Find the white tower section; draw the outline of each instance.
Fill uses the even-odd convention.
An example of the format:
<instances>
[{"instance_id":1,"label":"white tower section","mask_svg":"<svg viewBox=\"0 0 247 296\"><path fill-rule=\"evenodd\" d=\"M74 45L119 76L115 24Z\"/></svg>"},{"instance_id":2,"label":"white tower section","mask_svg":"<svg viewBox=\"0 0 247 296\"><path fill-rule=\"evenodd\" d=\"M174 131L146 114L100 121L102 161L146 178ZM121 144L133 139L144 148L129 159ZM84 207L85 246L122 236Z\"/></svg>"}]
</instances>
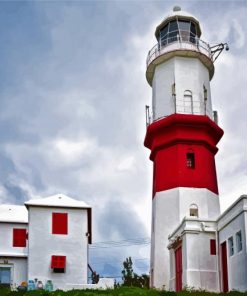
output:
<instances>
[{"instance_id":1,"label":"white tower section","mask_svg":"<svg viewBox=\"0 0 247 296\"><path fill-rule=\"evenodd\" d=\"M183 11L174 11L166 17L156 29L155 33L158 43L150 51L147 58L147 80L152 87L153 97L152 101L153 117L153 121L175 113L202 115L206 115L213 119L210 88L210 80L214 73L214 67L211 58L211 51L209 45L205 42L199 39L201 35L200 25L197 19L193 16Z\"/></svg>"},{"instance_id":2,"label":"white tower section","mask_svg":"<svg viewBox=\"0 0 247 296\"><path fill-rule=\"evenodd\" d=\"M152 214L151 253L151 287L170 289L175 287L172 283L176 282L176 290L180 291L191 275L189 270L182 270L182 261L179 275L175 279L169 269L170 259L168 248L168 237L179 225L185 216L190 217L196 208L198 219L215 220L220 213L216 170L214 157L218 150L216 146L222 136L223 132L214 121L210 91L210 81L214 73L213 57L209 45L200 39L201 33L200 24L195 17L177 8L161 22L156 29L155 33L158 43L148 52L146 78L152 89L152 106L153 112L152 121L148 125L144 145L151 150L150 158L153 163L153 191ZM173 246L185 252L186 242L181 241L179 246ZM205 271L201 270L202 278Z\"/></svg>"}]
</instances>

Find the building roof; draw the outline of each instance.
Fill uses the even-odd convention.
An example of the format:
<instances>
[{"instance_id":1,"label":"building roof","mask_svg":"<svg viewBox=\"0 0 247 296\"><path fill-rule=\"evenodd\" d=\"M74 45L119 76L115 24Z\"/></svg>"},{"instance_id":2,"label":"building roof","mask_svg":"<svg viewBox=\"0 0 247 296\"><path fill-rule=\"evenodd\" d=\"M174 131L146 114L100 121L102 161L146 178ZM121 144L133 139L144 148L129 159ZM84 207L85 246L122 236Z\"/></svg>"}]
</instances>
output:
<instances>
[{"instance_id":1,"label":"building roof","mask_svg":"<svg viewBox=\"0 0 247 296\"><path fill-rule=\"evenodd\" d=\"M11 205L4 204L0 205L0 222L4 222L23 223L28 223L28 212L25 206L15 205Z\"/></svg>"},{"instance_id":2,"label":"building roof","mask_svg":"<svg viewBox=\"0 0 247 296\"><path fill-rule=\"evenodd\" d=\"M54 207L73 208L91 208L89 205L82 201L76 200L67 196L63 194L58 194L44 198L34 199L25 202L25 206L27 207L31 206L48 207Z\"/></svg>"}]
</instances>

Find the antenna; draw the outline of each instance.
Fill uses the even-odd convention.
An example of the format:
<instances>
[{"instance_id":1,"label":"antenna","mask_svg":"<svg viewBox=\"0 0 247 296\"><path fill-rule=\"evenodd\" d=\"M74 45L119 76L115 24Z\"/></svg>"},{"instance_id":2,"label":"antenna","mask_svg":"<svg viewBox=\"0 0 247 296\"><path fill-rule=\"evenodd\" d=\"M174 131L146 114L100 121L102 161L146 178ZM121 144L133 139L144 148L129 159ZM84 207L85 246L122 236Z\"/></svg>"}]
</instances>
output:
<instances>
[{"instance_id":1,"label":"antenna","mask_svg":"<svg viewBox=\"0 0 247 296\"><path fill-rule=\"evenodd\" d=\"M214 63L224 49L227 51L229 51L229 47L227 43L220 43L216 45L210 47L213 61Z\"/></svg>"}]
</instances>

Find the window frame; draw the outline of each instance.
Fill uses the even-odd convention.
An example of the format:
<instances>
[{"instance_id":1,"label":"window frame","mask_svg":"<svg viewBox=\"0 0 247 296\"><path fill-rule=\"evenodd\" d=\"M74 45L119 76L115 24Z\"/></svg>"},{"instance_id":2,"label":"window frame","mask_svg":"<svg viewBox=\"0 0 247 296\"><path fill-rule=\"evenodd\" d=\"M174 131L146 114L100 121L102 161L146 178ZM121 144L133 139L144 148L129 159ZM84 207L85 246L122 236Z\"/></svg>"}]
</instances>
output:
<instances>
[{"instance_id":1,"label":"window frame","mask_svg":"<svg viewBox=\"0 0 247 296\"><path fill-rule=\"evenodd\" d=\"M232 257L234 254L234 241L233 236L232 236L228 238L228 247L229 257Z\"/></svg>"},{"instance_id":2,"label":"window frame","mask_svg":"<svg viewBox=\"0 0 247 296\"><path fill-rule=\"evenodd\" d=\"M180 40L184 42L188 42L196 44L197 37L198 35L196 23L190 20L186 19L175 19L177 20L172 20L170 21L163 27L159 30L159 43L162 47L170 43ZM184 26L184 23L188 25L186 31L186 26Z\"/></svg>"},{"instance_id":3,"label":"window frame","mask_svg":"<svg viewBox=\"0 0 247 296\"><path fill-rule=\"evenodd\" d=\"M243 250L243 246L242 233L240 229L236 234L235 237L236 235L236 245L237 251L238 253L242 251Z\"/></svg>"},{"instance_id":4,"label":"window frame","mask_svg":"<svg viewBox=\"0 0 247 296\"><path fill-rule=\"evenodd\" d=\"M191 204L189 208L189 215L190 217L194 217L198 218L199 216L198 206L195 204Z\"/></svg>"},{"instance_id":5,"label":"window frame","mask_svg":"<svg viewBox=\"0 0 247 296\"><path fill-rule=\"evenodd\" d=\"M187 152L186 155L186 167L189 169L195 169L195 153L193 152Z\"/></svg>"}]
</instances>

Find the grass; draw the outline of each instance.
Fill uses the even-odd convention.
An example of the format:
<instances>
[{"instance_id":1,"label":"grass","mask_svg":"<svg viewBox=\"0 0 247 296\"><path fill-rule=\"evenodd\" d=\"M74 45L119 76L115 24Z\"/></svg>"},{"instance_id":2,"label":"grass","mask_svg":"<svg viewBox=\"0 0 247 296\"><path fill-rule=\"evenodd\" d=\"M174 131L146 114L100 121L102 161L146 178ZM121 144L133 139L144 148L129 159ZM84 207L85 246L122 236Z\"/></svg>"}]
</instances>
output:
<instances>
[{"instance_id":1,"label":"grass","mask_svg":"<svg viewBox=\"0 0 247 296\"><path fill-rule=\"evenodd\" d=\"M177 296L175 295L182 296L194 296L198 295L203 296L219 296L223 295L234 296L238 296L247 295L247 292L243 293L236 291L232 291L226 294L222 293L219 294L210 292L202 291L187 290L180 292L159 291L152 289L144 289L132 287L122 287L112 290L73 290L64 292L64 291L59 290L51 292L41 291L11 291L5 288L0 288L0 296L97 296L95 295L105 296L109 295L114 296Z\"/></svg>"}]
</instances>

